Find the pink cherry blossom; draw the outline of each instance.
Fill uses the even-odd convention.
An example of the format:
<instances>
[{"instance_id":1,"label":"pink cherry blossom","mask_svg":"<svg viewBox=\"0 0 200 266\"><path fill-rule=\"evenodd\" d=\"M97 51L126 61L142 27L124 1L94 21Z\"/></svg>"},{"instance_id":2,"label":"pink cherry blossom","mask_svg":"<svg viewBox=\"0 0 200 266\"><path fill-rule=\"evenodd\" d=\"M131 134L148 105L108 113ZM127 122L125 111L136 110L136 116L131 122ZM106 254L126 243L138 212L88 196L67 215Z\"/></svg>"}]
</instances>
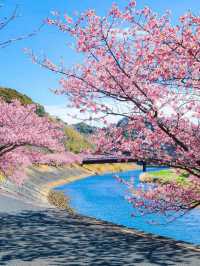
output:
<instances>
[{"instance_id":1,"label":"pink cherry blossom","mask_svg":"<svg viewBox=\"0 0 200 266\"><path fill-rule=\"evenodd\" d=\"M96 112L102 116L103 121L110 115L126 118L128 122L123 128L110 126L106 129L102 129L99 133L96 140L97 152L103 154L124 154L128 152L130 156L140 161L150 162L159 165L165 165L179 169L183 169L193 176L200 178L200 83L199 75L200 71L200 18L188 12L180 17L180 21L176 26L170 22L170 15L168 11L162 16L158 16L148 6L139 11L135 6L135 1L130 1L124 9L114 4L105 16L101 17L93 10L86 11L69 25L61 17L52 21L50 18L49 23L68 34L74 39L77 53L81 53L85 58L84 62L70 69L52 65L44 61L38 61L43 66L55 72L62 74L60 93L68 96L72 104L81 110L88 110ZM182 189L173 184L171 191L176 190L178 196L183 202L183 206L191 207L187 197L181 197ZM162 193L168 198L169 186L154 191L146 196ZM190 192L186 189L193 201L198 193ZM126 105L126 110L120 108Z\"/></svg>"},{"instance_id":2,"label":"pink cherry blossom","mask_svg":"<svg viewBox=\"0 0 200 266\"><path fill-rule=\"evenodd\" d=\"M52 121L47 117L40 117L35 113L36 109L36 105L30 105L24 106L17 100L11 103L7 103L1 100L0 103L0 170L10 179L18 184L21 184L27 176L24 170L33 163L42 163L58 165L75 162L80 162L81 157L77 156L65 151L63 143L65 137L63 129L61 125Z\"/></svg>"}]
</instances>

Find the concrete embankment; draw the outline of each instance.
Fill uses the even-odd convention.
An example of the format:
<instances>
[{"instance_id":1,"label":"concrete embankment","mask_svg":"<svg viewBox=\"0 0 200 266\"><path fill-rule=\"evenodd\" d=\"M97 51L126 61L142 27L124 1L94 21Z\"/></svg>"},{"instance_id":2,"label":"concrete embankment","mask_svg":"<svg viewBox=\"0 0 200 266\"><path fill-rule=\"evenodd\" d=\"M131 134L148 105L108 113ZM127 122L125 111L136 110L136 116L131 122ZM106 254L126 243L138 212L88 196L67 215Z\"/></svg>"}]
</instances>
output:
<instances>
[{"instance_id":1,"label":"concrete embankment","mask_svg":"<svg viewBox=\"0 0 200 266\"><path fill-rule=\"evenodd\" d=\"M102 174L106 172L111 172L124 171L134 169L136 169L136 165L132 164L98 165L82 166L75 164L59 167L54 167L45 165L37 166L32 166L26 170L27 176L27 180L20 186L13 183L6 179L3 181L1 181L1 189L5 192L12 194L18 197L26 202L33 202L34 204L48 206L47 198L48 192L55 187L67 183L72 182L79 179L92 175L98 174Z\"/></svg>"},{"instance_id":2,"label":"concrete embankment","mask_svg":"<svg viewBox=\"0 0 200 266\"><path fill-rule=\"evenodd\" d=\"M44 206L34 205L41 204L41 197L45 198L45 193L44 188L50 188L54 185L63 182L73 181L85 175L94 174L91 170L85 169L78 166L69 166L58 168L42 166L29 169L27 173L29 177L22 187L18 187L7 181L2 184L3 190L0 190L0 254L0 265L26 266L32 265L114 265L124 266L141 265L199 265L200 257L200 253L199 248L169 239L139 232L135 230L129 229L106 222L96 220L92 218L81 216L77 214L73 215L65 211L47 207L47 203L44 202Z\"/></svg>"},{"instance_id":3,"label":"concrete embankment","mask_svg":"<svg viewBox=\"0 0 200 266\"><path fill-rule=\"evenodd\" d=\"M6 179L1 184L1 189L5 192L12 194L22 199L26 202L33 202L38 205L48 205L47 199L46 197L48 193L48 189L52 188L53 185L60 184L65 182L69 179L73 177L77 177L86 176L92 173L76 165L60 167L41 166L37 167L35 166L30 168L26 170L28 178L20 187ZM47 184L51 184L50 186Z\"/></svg>"},{"instance_id":4,"label":"concrete embankment","mask_svg":"<svg viewBox=\"0 0 200 266\"><path fill-rule=\"evenodd\" d=\"M63 182L69 178L74 177L78 177L84 175L89 175L88 171L80 167L75 165L62 167L52 167L43 165L38 167L34 166L26 170L27 178L23 185L19 186L10 181L6 179L1 183L1 188L3 191L13 195L18 198L24 200L24 202L32 202L40 206L49 206L47 199L47 195L49 190L52 186L48 186L49 182L51 185L58 183L62 180Z\"/></svg>"}]
</instances>

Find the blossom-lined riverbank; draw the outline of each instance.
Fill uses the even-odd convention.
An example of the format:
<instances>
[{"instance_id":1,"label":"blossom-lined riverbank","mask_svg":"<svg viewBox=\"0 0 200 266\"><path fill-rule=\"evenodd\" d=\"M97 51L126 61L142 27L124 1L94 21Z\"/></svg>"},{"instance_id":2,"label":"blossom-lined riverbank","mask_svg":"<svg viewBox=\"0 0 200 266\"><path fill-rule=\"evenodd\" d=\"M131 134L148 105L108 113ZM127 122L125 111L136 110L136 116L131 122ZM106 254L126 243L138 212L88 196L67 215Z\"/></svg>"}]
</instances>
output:
<instances>
[{"instance_id":1,"label":"blossom-lined riverbank","mask_svg":"<svg viewBox=\"0 0 200 266\"><path fill-rule=\"evenodd\" d=\"M29 192L30 194L26 199L20 195L17 196L0 191L0 239L3 243L0 253L0 265L26 265L30 263L33 265L47 265L51 264L60 265L70 265L74 264L93 265L107 264L112 265L134 265L139 264L158 265L158 263L164 265L198 265L200 258L200 250L190 245L154 235L142 233L136 230L130 229L76 214L71 215L65 211L59 210L46 204L40 207L35 199L31 203L31 182L33 187L32 178L29 182L29 190L27 185L20 191L25 193ZM75 167L64 169L44 167L30 170L36 181L38 188L43 187L45 183L50 188L54 181L63 179L67 180L67 174L71 184L75 184L74 180L81 178L80 169ZM35 195L36 191L32 191L32 196ZM5 206L9 202L9 208Z\"/></svg>"},{"instance_id":2,"label":"blossom-lined riverbank","mask_svg":"<svg viewBox=\"0 0 200 266\"><path fill-rule=\"evenodd\" d=\"M98 175L82 180L78 180L72 183L59 186L57 189L64 192L70 199L70 206L77 212L81 214L120 225L150 233L191 243L195 245L200 245L200 230L199 226L200 220L200 212L198 208L191 211L183 216L169 222L166 216L158 213L153 213L141 216L137 213L137 209L133 208L131 204L124 199L128 195L126 186L118 182L113 176L113 174L105 174L103 175ZM131 171L118 173L119 177L123 178L128 181L133 178L135 187L142 185L139 181L139 175L141 174L141 170L135 170ZM157 171L161 168L148 168L148 171ZM133 213L135 217L131 217Z\"/></svg>"},{"instance_id":3,"label":"blossom-lined riverbank","mask_svg":"<svg viewBox=\"0 0 200 266\"><path fill-rule=\"evenodd\" d=\"M67 175L66 177L61 176L59 179L55 180L49 180L49 182L45 183L41 191L42 191L41 195L47 195L48 191L58 186L60 186L66 184L85 178L89 176L103 174L107 173L111 173L131 170L140 169L141 167L135 164L121 163L117 163L119 164L106 164L102 165L98 164L90 165L85 165L81 166L77 165L76 164L72 165L72 169L77 170L77 168L79 172L78 176L77 174L72 174L71 176ZM49 167L45 167L46 171L50 170L50 168ZM66 170L66 174L68 170L68 168L67 167Z\"/></svg>"},{"instance_id":4,"label":"blossom-lined riverbank","mask_svg":"<svg viewBox=\"0 0 200 266\"><path fill-rule=\"evenodd\" d=\"M95 165L87 166L75 164L67 165L61 167L56 167L44 165L30 167L26 170L26 174L28 177L21 186L18 186L14 183L6 179L2 179L0 186L3 191L7 192L20 197L25 201L32 201L36 204L48 204L47 200L47 196L50 190L57 186L64 184L93 175L109 172L113 172L131 170L138 168L138 166L134 164L125 164Z\"/></svg>"}]
</instances>

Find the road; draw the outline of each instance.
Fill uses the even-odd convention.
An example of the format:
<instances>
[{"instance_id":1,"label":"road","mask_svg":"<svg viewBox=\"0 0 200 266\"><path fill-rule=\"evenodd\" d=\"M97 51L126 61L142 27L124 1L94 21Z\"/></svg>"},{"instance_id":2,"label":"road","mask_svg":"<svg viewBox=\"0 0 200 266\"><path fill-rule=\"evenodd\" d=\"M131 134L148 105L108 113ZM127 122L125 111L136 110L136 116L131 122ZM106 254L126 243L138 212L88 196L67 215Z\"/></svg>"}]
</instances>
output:
<instances>
[{"instance_id":1,"label":"road","mask_svg":"<svg viewBox=\"0 0 200 266\"><path fill-rule=\"evenodd\" d=\"M69 215L64 211L57 210L53 208L49 208L39 207L29 203L25 203L20 199L0 193L0 265L13 265L17 266L30 265L67 265L71 266L88 265L94 266L99 265L105 266L132 265L192 265L196 266L200 265L200 250L196 250L191 246L183 245L182 247L178 242L160 237L153 237L149 235L143 236L132 230L128 231L112 224L95 220L77 215L73 216Z\"/></svg>"}]
</instances>

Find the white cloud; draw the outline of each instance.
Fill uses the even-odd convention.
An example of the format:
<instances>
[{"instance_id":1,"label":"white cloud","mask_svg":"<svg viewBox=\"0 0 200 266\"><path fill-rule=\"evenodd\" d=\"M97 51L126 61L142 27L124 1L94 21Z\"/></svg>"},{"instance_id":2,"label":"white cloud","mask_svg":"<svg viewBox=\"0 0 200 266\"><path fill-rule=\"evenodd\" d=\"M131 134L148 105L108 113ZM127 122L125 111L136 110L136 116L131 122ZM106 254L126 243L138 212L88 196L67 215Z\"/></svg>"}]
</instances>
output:
<instances>
[{"instance_id":1,"label":"white cloud","mask_svg":"<svg viewBox=\"0 0 200 266\"><path fill-rule=\"evenodd\" d=\"M120 40L122 39L123 40L126 35L130 38L131 28L127 27L123 28L113 28L112 31L115 32L117 39ZM137 38L142 37L148 34L146 33L148 32L146 32L142 30L136 30L138 31L134 32L133 36L135 36Z\"/></svg>"},{"instance_id":2,"label":"white cloud","mask_svg":"<svg viewBox=\"0 0 200 266\"><path fill-rule=\"evenodd\" d=\"M102 122L97 118L101 117L97 114L87 112L83 113L80 113L78 109L65 106L66 105L47 105L46 104L45 109L50 115L55 116L61 119L69 124L74 124L79 122L83 122L83 121L93 126L99 126L99 127L103 126ZM119 117L111 116L110 117L109 115L108 120L110 123L116 123L119 119ZM97 121L88 119L91 117L92 119L96 119Z\"/></svg>"},{"instance_id":3,"label":"white cloud","mask_svg":"<svg viewBox=\"0 0 200 266\"><path fill-rule=\"evenodd\" d=\"M68 124L74 123L73 119L72 118L68 116L67 111L67 107L66 107L63 105L48 105L44 106L46 111L50 114L50 115L55 116L61 119L65 122L70 123Z\"/></svg>"}]
</instances>

